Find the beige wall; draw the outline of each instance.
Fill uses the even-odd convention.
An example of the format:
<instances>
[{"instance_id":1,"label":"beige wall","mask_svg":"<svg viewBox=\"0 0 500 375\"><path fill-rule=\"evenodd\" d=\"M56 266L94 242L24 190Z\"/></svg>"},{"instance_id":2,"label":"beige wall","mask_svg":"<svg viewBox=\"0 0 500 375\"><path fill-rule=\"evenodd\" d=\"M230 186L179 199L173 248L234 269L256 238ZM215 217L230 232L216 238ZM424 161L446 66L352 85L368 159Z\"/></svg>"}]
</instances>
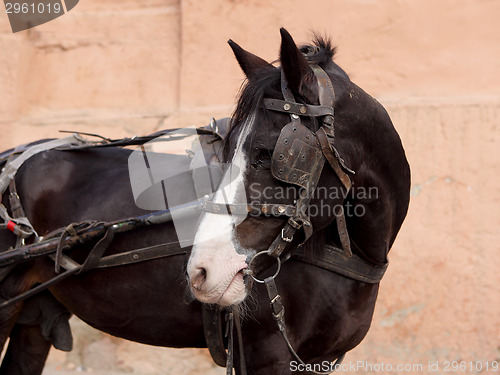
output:
<instances>
[{"instance_id":1,"label":"beige wall","mask_svg":"<svg viewBox=\"0 0 500 375\"><path fill-rule=\"evenodd\" d=\"M12 34L2 7L0 11L0 146L4 148L47 136L56 136L58 128L96 132L111 137L148 133L160 128L206 123L211 116L225 116L231 113L243 76L225 41L230 38L271 62L278 56L280 26L286 26L298 42L307 42L311 29L330 35L339 46L337 60L354 81L385 104L403 140L412 169L412 199L409 214L390 256L391 265L383 281L372 328L364 342L347 356L346 361L396 364L440 361L442 371L445 360L490 361L500 358L500 189L499 185L500 107L500 29L498 25L500 1L472 0L325 0L317 1L211 0L175 0L111 1L83 0L69 14L32 30ZM88 347L105 348L115 356L110 369L163 374L154 359L160 353L93 333L82 349L68 357L60 353L53 354L52 366L92 366ZM168 357L188 371L191 361L176 360L183 352L160 349L164 364ZM140 365L129 361L131 351L149 360Z\"/></svg>"}]
</instances>

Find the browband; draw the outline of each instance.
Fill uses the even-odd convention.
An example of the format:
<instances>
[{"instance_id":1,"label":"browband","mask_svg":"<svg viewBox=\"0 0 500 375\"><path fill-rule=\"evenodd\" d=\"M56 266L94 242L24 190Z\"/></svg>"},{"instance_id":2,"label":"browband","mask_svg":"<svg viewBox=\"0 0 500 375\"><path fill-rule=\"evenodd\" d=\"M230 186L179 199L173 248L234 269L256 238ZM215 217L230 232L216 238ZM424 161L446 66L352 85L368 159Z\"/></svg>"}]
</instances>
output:
<instances>
[{"instance_id":1,"label":"browband","mask_svg":"<svg viewBox=\"0 0 500 375\"><path fill-rule=\"evenodd\" d=\"M320 105L312 105L289 102L287 101L276 99L265 98L263 101L265 108L270 110L303 116L320 117L329 115L333 116L334 112L333 107L326 106Z\"/></svg>"}]
</instances>

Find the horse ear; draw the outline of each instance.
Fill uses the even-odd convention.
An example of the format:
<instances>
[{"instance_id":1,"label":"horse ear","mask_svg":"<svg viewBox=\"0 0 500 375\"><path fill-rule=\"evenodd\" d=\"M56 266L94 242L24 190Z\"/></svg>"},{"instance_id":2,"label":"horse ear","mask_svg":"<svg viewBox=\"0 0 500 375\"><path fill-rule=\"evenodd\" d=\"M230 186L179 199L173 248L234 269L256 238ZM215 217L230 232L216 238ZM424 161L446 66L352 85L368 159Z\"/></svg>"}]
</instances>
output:
<instances>
[{"instance_id":1,"label":"horse ear","mask_svg":"<svg viewBox=\"0 0 500 375\"><path fill-rule=\"evenodd\" d=\"M231 40L228 41L228 42L240 66L247 77L249 79L261 69L273 66L261 58L241 48L238 44Z\"/></svg>"},{"instance_id":2,"label":"horse ear","mask_svg":"<svg viewBox=\"0 0 500 375\"><path fill-rule=\"evenodd\" d=\"M314 79L314 74L308 62L295 43L293 39L286 29L282 28L280 30L282 40L280 54L281 66L287 80L289 88L294 92L306 97L308 96L307 84L312 82Z\"/></svg>"}]
</instances>

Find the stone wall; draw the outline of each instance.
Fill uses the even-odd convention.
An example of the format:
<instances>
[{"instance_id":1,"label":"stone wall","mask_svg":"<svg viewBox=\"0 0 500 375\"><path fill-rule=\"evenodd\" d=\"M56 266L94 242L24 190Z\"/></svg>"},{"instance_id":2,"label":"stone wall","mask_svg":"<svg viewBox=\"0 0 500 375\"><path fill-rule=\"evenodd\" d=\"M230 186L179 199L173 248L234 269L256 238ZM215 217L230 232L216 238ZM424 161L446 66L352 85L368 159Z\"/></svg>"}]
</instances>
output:
<instances>
[{"instance_id":1,"label":"stone wall","mask_svg":"<svg viewBox=\"0 0 500 375\"><path fill-rule=\"evenodd\" d=\"M354 81L385 104L403 140L412 169L412 194L409 215L391 252L389 269L382 283L372 327L366 339L346 357L346 362L367 361L373 364L427 364L439 360L442 372L445 360L490 361L500 358L500 235L498 229L500 222L499 152L500 140L500 35L497 22L500 2L483 0L321 0L315 1L211 0L134 0L110 1L83 0L71 12L51 22L13 35L0 5L0 119L0 147L5 148L43 137L55 137L58 129L87 131L111 137L149 133L160 128L206 124L210 118L230 115L243 77L226 42L229 38L271 62L278 57L280 25L286 27L299 43L309 41L311 29L330 36L339 47L336 59ZM84 368L102 369L103 373L171 374L184 372L217 373L204 351L151 348L119 340L82 327L81 322L73 321L80 338L76 350L71 355L53 351L47 375ZM360 370L352 373L375 373Z\"/></svg>"}]
</instances>

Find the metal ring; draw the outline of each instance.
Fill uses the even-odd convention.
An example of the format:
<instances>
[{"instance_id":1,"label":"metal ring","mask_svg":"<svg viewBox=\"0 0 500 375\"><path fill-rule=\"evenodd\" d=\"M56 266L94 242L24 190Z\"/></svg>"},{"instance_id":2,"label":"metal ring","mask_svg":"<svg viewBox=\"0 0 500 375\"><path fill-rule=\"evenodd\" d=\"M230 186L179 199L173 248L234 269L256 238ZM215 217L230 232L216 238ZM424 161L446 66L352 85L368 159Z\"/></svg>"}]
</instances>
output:
<instances>
[{"instance_id":1,"label":"metal ring","mask_svg":"<svg viewBox=\"0 0 500 375\"><path fill-rule=\"evenodd\" d=\"M255 259L256 258L261 255L266 255L270 256L267 250L266 250L259 252L252 257L248 264L248 268L252 269L251 268L251 264ZM279 257L278 258L274 258L277 262L277 269L275 273L272 277L273 279L277 277L280 271L281 267L281 261ZM255 282L263 284L265 283L265 280L261 280L255 277L253 273L250 275Z\"/></svg>"}]
</instances>

